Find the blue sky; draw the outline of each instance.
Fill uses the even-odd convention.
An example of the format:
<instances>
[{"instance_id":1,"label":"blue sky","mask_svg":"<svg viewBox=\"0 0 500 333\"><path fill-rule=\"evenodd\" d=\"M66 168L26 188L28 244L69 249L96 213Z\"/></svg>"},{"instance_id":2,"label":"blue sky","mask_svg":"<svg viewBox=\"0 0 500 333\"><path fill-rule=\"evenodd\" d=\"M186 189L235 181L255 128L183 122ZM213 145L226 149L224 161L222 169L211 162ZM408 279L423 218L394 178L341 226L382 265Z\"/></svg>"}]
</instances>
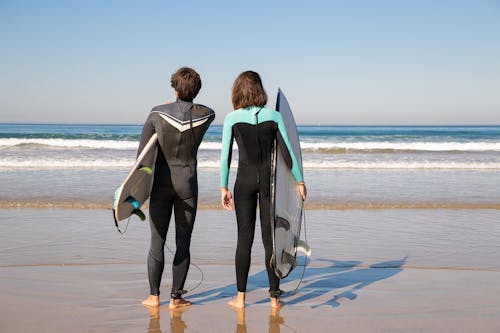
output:
<instances>
[{"instance_id":1,"label":"blue sky","mask_svg":"<svg viewBox=\"0 0 500 333\"><path fill-rule=\"evenodd\" d=\"M500 1L429 1L425 0L405 1L327 1L214 1L121 1L115 0L53 1L0 0L0 122L142 123L151 107L174 99L169 83L171 73L181 66L193 67L202 75L203 87L196 101L211 106L217 113L216 123L221 123L225 115L231 111L230 92L232 83L240 72L251 69L261 73L272 108L277 87L282 87L300 124L500 124Z\"/></svg>"}]
</instances>

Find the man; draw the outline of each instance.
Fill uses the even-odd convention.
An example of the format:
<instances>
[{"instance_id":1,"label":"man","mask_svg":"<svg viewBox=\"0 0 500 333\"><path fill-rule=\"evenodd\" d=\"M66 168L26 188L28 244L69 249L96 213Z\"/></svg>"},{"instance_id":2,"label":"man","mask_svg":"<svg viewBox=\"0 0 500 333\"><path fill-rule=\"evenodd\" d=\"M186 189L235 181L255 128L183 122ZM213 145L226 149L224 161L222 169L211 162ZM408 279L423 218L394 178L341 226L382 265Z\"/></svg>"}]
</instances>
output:
<instances>
[{"instance_id":1,"label":"man","mask_svg":"<svg viewBox=\"0 0 500 333\"><path fill-rule=\"evenodd\" d=\"M155 171L150 200L150 215L151 245L147 261L150 290L150 295L142 304L149 306L159 306L160 283L164 267L164 246L171 216L173 210L175 219L176 249L172 269L173 278L171 291L169 308L174 309L192 304L183 298L184 286L190 264L190 242L197 209L198 186L197 181L197 152L204 135L215 116L214 111L206 106L192 103L201 88L201 80L199 74L191 68L183 67L173 74L171 78L171 85L175 92L177 98L175 102L161 105L154 107L144 125L138 151L138 155L155 132L158 136L158 151L155 166Z\"/></svg>"}]
</instances>

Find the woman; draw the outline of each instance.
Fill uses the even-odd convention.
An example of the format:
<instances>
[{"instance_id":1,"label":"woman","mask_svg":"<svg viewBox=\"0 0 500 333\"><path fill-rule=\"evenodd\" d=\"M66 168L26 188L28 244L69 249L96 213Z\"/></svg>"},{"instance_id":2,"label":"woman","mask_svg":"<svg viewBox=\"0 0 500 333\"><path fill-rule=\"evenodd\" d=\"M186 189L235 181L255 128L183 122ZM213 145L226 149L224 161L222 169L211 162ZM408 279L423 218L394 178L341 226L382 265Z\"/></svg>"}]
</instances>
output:
<instances>
[{"instance_id":1,"label":"woman","mask_svg":"<svg viewBox=\"0 0 500 333\"><path fill-rule=\"evenodd\" d=\"M224 208L231 211L233 207L233 198L227 187L233 139L237 142L239 154L237 176L234 188L234 205L236 212L238 231L238 238L235 258L237 285L238 292L235 298L227 304L237 308L244 308L247 280L250 266L251 252L255 228L257 200L259 204L262 238L265 251L265 263L268 276L271 307L276 309L282 306L280 299L279 279L275 274L270 264L273 251L272 246L271 214L270 210L271 202L270 184L271 180L272 152L275 140L281 141L286 145L292 161L292 173L297 183L297 190L305 201L307 192L299 166L291 148L280 113L265 107L267 96L258 73L251 71L247 71L240 74L234 83L232 90L232 103L235 111L225 117L223 129L221 161L221 201Z\"/></svg>"}]
</instances>

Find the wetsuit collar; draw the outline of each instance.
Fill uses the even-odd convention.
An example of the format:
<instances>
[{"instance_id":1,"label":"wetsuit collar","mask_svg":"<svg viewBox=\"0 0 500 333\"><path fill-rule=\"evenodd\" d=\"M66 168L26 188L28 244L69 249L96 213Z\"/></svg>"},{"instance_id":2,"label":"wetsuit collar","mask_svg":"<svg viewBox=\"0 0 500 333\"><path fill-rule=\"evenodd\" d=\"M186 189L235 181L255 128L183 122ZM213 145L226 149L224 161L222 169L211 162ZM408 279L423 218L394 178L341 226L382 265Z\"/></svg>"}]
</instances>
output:
<instances>
[{"instance_id":1,"label":"wetsuit collar","mask_svg":"<svg viewBox=\"0 0 500 333\"><path fill-rule=\"evenodd\" d=\"M261 111L263 107L261 106L249 106L251 107L247 107L243 109L252 113L252 115L256 115Z\"/></svg>"},{"instance_id":2,"label":"wetsuit collar","mask_svg":"<svg viewBox=\"0 0 500 333\"><path fill-rule=\"evenodd\" d=\"M181 98L176 98L176 103L181 104L179 105L184 105L188 108L184 108L183 107L182 112L187 112L194 103L191 101L187 101L179 99Z\"/></svg>"}]
</instances>

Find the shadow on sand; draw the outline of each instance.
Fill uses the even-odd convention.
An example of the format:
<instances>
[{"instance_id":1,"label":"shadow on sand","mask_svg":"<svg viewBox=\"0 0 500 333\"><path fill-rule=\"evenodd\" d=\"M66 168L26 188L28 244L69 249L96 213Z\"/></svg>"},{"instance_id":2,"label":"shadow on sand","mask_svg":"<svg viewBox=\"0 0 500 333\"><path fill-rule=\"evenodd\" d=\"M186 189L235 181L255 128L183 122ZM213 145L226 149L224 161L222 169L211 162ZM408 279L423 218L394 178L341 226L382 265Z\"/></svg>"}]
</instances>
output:
<instances>
[{"instance_id":1,"label":"shadow on sand","mask_svg":"<svg viewBox=\"0 0 500 333\"><path fill-rule=\"evenodd\" d=\"M390 278L403 270L402 266L406 263L407 257L390 261L382 262L368 266L362 266L362 261L339 261L327 259L317 259L316 261L326 265L319 267L307 267L300 287L297 291L283 294L282 298L287 305L304 304L313 308L321 306L337 307L341 305L338 300L345 299L352 301L358 297L358 291L373 283ZM198 305L222 300L220 299L234 297L236 290L235 283L190 295ZM248 280L248 291L263 288L268 288L267 271L263 270L250 276ZM282 280L282 285L288 286L294 283L299 284L302 273L302 267L297 267L287 279ZM253 304L258 304L268 302L267 295Z\"/></svg>"}]
</instances>

